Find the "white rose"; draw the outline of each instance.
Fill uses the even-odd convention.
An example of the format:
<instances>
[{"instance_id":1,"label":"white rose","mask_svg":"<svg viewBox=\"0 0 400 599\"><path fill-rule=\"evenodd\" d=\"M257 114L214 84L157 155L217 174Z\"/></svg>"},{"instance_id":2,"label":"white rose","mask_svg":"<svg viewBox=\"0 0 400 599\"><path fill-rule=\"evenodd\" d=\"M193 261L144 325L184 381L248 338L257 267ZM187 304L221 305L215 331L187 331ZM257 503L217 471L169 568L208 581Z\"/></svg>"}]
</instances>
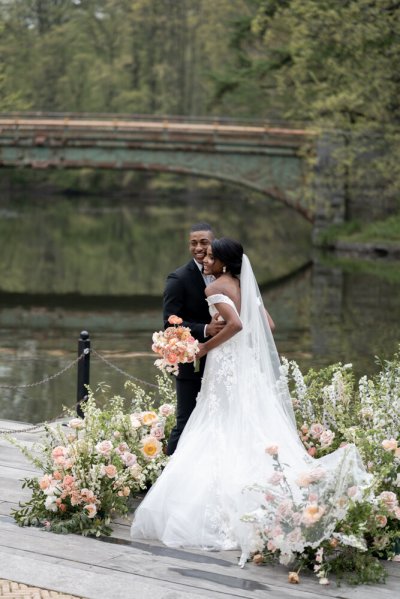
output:
<instances>
[{"instance_id":1,"label":"white rose","mask_svg":"<svg viewBox=\"0 0 400 599\"><path fill-rule=\"evenodd\" d=\"M55 512L56 512L58 508L56 502L56 498L54 495L50 495L46 497L45 503L45 507L48 511Z\"/></svg>"}]
</instances>

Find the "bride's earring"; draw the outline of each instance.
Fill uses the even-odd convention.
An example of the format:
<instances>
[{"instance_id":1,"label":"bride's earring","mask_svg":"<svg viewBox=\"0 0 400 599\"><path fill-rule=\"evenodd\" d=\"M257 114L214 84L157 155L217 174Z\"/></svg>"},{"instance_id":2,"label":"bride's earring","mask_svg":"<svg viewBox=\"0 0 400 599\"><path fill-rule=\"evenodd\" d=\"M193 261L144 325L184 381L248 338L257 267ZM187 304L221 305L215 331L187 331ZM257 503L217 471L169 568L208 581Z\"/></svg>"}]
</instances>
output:
<instances>
[{"instance_id":1,"label":"bride's earring","mask_svg":"<svg viewBox=\"0 0 400 599\"><path fill-rule=\"evenodd\" d=\"M226 266L223 266L222 271L225 275L227 268L226 270Z\"/></svg>"}]
</instances>

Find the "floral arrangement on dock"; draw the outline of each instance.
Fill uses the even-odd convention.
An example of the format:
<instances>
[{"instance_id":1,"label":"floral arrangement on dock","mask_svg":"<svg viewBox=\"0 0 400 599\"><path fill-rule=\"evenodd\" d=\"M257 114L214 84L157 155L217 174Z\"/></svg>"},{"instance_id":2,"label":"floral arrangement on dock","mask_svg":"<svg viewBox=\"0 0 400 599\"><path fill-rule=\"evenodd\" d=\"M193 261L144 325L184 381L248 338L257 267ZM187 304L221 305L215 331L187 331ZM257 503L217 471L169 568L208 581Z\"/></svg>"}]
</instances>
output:
<instances>
[{"instance_id":1,"label":"floral arrangement on dock","mask_svg":"<svg viewBox=\"0 0 400 599\"><path fill-rule=\"evenodd\" d=\"M373 480L372 489L363 492L354 485L345 490L337 505L339 519L331 535L316 548L304 547L309 524L303 517L302 524L296 530L300 549L292 555L290 582L298 583L300 569L305 567L313 570L322 585L329 584L329 576L334 574L337 580L345 579L349 583L367 583L384 581L386 572L378 558L400 560L400 351L391 360L383 362L379 373L369 379L364 375L356 385L352 364L335 364L319 371L311 370L304 377L295 361L282 360L281 377L289 384L300 437L310 455L318 458L350 443L355 444ZM287 555L281 550L278 542L265 533L266 511L260 509L258 521L262 548L254 557L255 564L277 560L287 564ZM293 532L292 517L296 518L295 510L289 499L286 506L280 506L281 520L275 524L284 531L288 522ZM285 484L279 457L279 447L270 447L265 449L275 459L276 485ZM324 512L316 498L314 510L307 515L315 527L323 523ZM313 479L301 483L308 497L313 496ZM346 508L340 518L340 507Z\"/></svg>"},{"instance_id":2,"label":"floral arrangement on dock","mask_svg":"<svg viewBox=\"0 0 400 599\"><path fill-rule=\"evenodd\" d=\"M304 377L296 363L283 358L281 369L282 381L290 387L300 438L310 455L318 458L350 443L355 443L374 482L367 493L351 485L346 488L342 499L337 506L337 523L330 536L313 549L304 542L311 527L324 525L324 513L317 504L308 511L297 530L298 551L293 550L290 563L278 539L267 532L265 524L266 510L258 510L259 536L259 550L252 556L255 564L277 561L290 565L289 582L298 583L300 569L305 568L313 570L322 585L329 584L331 575L355 584L384 581L386 572L379 558L400 561L400 351L392 359L382 363L380 372L371 378L362 377L357 384L351 364L336 364L317 371L311 369ZM111 517L128 512L129 498L143 491L157 479L167 462L163 449L175 420L175 391L170 377L164 373L158 377L158 408L152 395L130 382L125 383L127 390L133 394L129 411L120 396L109 397L109 388L104 384L90 396L85 406L85 420L71 418L66 426L46 426L46 437L39 447L29 450L14 439L10 439L42 472L42 476L25 479L24 486L32 489L32 498L12 513L18 524L43 526L47 530L64 533L71 532L97 536L111 534ZM275 474L273 485L285 485L284 470L280 462L279 447L270 446L265 449L274 458ZM298 517L290 500L280 506L281 528L285 535L285 522ZM313 492L313 484L320 479L321 473L317 470L312 477L299 483L309 499ZM95 397L99 393L104 398L101 410L97 405ZM260 486L257 491L265 493Z\"/></svg>"},{"instance_id":3,"label":"floral arrangement on dock","mask_svg":"<svg viewBox=\"0 0 400 599\"><path fill-rule=\"evenodd\" d=\"M94 394L90 391L88 400L83 407L85 418L71 418L65 425L45 426L46 435L39 445L30 450L14 439L10 439L43 474L25 479L22 486L33 490L31 499L14 511L13 515L19 526L38 525L55 532L64 533L71 532L98 536L111 534L110 522L114 514L125 514L128 510L128 501L131 496L142 492L158 478L168 459L163 450L175 419L175 393L167 376L158 376L158 394L160 406L156 409L154 394L147 394L139 387L128 381L125 385L126 389L133 394L129 411L125 408L126 403L120 395L109 398L109 387L102 383L97 391L101 396L102 408L97 407Z\"/></svg>"},{"instance_id":4,"label":"floral arrangement on dock","mask_svg":"<svg viewBox=\"0 0 400 599\"><path fill-rule=\"evenodd\" d=\"M162 331L154 332L152 338L153 342L152 346L152 350L161 357L155 361L155 365L162 371L176 375L179 373L179 364L190 363L195 362L196 368L196 355L199 351L198 346L198 341L192 336L190 328L181 326L183 321L181 318L175 315L171 315L168 319L170 326Z\"/></svg>"}]
</instances>

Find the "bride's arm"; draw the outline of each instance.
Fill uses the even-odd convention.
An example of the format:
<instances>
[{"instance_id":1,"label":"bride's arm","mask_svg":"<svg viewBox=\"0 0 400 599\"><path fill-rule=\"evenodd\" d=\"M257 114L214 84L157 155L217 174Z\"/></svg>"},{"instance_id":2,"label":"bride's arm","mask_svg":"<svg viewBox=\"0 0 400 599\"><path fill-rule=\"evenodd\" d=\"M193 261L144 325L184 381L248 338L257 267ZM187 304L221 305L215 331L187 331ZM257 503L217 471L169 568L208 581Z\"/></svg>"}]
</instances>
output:
<instances>
[{"instance_id":1,"label":"bride's arm","mask_svg":"<svg viewBox=\"0 0 400 599\"><path fill-rule=\"evenodd\" d=\"M199 344L200 351L197 357L201 358L209 351L225 342L239 332L242 328L242 323L239 317L233 308L229 304L223 303L216 303L215 305L220 315L226 323L223 329L205 343Z\"/></svg>"}]
</instances>

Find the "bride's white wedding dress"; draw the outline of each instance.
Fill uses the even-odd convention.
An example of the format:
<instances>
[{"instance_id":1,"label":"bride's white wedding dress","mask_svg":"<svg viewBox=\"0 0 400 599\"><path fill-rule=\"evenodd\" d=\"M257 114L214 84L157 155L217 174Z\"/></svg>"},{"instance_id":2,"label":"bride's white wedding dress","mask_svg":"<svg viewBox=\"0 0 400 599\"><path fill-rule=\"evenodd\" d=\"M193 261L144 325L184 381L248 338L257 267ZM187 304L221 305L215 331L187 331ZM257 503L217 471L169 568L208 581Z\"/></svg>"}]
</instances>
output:
<instances>
[{"instance_id":1,"label":"bride's white wedding dress","mask_svg":"<svg viewBox=\"0 0 400 599\"><path fill-rule=\"evenodd\" d=\"M253 514L250 520L258 521L260 514L265 520L266 514L278 548L288 555L303 548L304 541L299 540L301 521L286 517L280 520L276 517L283 503L293 512L298 504L303 509L304 489L298 479L311 472L313 499L324 508L317 527L307 526L307 544L316 546L322 539L329 537L338 518L344 515L346 491L351 486L365 487L369 481L355 447L350 445L318 460L311 458L303 447L297 433L291 401L286 385L280 379L279 360L250 263L244 255L241 276L241 320L244 328L230 339L208 353L205 371L196 407L187 423L176 450L162 474L136 511L131 531L134 539L157 539L172 547L194 547L208 550L241 549L241 564L261 545L256 522L242 521L244 514ZM207 298L212 316L217 310L214 304L227 303L237 312L231 298L218 293ZM277 445L285 479L280 482L276 459L264 450L269 445ZM247 488L256 484L266 487L262 493Z\"/></svg>"}]
</instances>

